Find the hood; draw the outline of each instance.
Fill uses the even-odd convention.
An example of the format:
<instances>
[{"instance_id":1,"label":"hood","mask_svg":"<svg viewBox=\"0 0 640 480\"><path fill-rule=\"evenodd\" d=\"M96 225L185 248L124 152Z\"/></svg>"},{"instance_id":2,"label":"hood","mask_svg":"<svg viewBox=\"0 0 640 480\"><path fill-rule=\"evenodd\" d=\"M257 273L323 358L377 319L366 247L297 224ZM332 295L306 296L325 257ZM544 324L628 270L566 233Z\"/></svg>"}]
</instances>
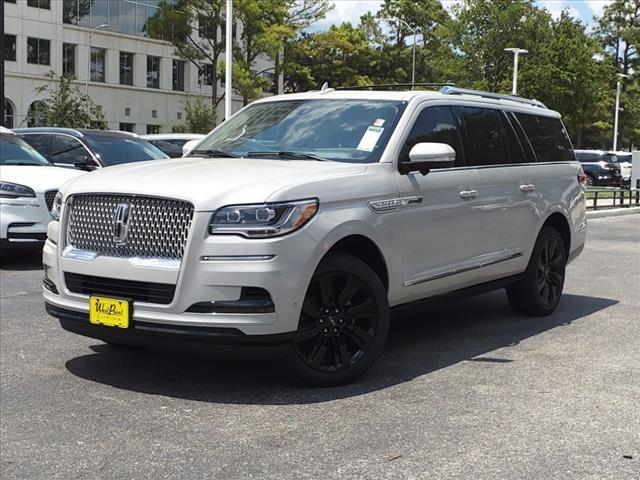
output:
<instances>
[{"instance_id":1,"label":"hood","mask_svg":"<svg viewBox=\"0 0 640 480\"><path fill-rule=\"evenodd\" d=\"M45 191L57 189L69 179L85 174L87 172L70 168L49 166L4 165L0 167L0 180L27 186L40 193Z\"/></svg>"},{"instance_id":2,"label":"hood","mask_svg":"<svg viewBox=\"0 0 640 480\"><path fill-rule=\"evenodd\" d=\"M275 193L289 186L358 174L366 171L366 165L332 162L231 158L182 158L178 159L133 163L110 167L95 171L71 182L65 190L65 195L83 193L117 193L156 196L186 200L194 204L196 210L214 210L223 205L238 203L261 203L266 201L289 200L272 197ZM314 197L316 192L309 191L307 196Z\"/></svg>"}]
</instances>

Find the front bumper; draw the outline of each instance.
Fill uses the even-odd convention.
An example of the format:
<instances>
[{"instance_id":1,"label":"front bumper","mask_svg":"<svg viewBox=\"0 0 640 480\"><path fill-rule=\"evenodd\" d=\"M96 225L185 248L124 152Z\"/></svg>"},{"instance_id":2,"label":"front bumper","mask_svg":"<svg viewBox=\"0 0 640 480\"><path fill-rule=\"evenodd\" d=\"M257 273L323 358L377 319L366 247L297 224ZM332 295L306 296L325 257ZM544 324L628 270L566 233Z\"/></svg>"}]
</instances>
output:
<instances>
[{"instance_id":1,"label":"front bumper","mask_svg":"<svg viewBox=\"0 0 640 480\"><path fill-rule=\"evenodd\" d=\"M249 240L234 236L214 236L206 235L210 213L195 214L183 261L177 268L148 265L141 266L131 259L100 256L88 261L80 258L69 258L60 252L58 246L52 239L59 239L58 222L51 223L43 253L43 260L49 281L55 288L43 288L44 299L51 307L87 315L89 310L89 295L69 291L64 275L68 273L114 279L161 283L175 285L173 300L165 305L134 300L132 321L136 324L149 324L168 328L183 327L207 329L216 328L235 329L245 336L259 336L290 333L297 331L300 312L308 284L322 253L318 240L318 232L305 228L286 237L261 240ZM240 301L243 290L248 289L263 289L268 293L273 304L271 311L246 313L223 311L206 313L192 307L209 301L216 304ZM124 291L120 296L128 298ZM193 232L203 232L200 236Z\"/></svg>"},{"instance_id":2,"label":"front bumper","mask_svg":"<svg viewBox=\"0 0 640 480\"><path fill-rule=\"evenodd\" d=\"M208 327L195 327L175 325L160 325L152 323L136 321L127 330L90 324L88 314L58 307L45 301L45 307L48 314L59 319L62 328L73 333L115 344L174 351L231 357L281 357L287 354L293 334L284 334L249 336L234 328Z\"/></svg>"},{"instance_id":3,"label":"front bumper","mask_svg":"<svg viewBox=\"0 0 640 480\"><path fill-rule=\"evenodd\" d=\"M47 226L52 219L46 205L44 194L38 192L35 198L0 198L0 238L3 248L9 248L14 247L18 248L29 247L41 247L46 238Z\"/></svg>"}]
</instances>

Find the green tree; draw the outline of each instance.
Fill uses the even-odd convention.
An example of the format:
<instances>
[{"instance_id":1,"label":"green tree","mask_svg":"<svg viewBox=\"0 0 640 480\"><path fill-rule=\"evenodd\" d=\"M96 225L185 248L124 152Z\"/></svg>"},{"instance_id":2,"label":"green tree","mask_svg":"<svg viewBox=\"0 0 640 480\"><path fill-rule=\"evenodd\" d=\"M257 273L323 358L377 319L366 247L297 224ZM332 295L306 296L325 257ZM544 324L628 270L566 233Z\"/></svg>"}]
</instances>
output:
<instances>
[{"instance_id":1,"label":"green tree","mask_svg":"<svg viewBox=\"0 0 640 480\"><path fill-rule=\"evenodd\" d=\"M185 117L185 122L172 125L172 132L177 133L197 133L208 134L216 125L216 112L215 108L208 104L204 96L199 95L192 98L188 98L183 102Z\"/></svg>"},{"instance_id":2,"label":"green tree","mask_svg":"<svg viewBox=\"0 0 640 480\"><path fill-rule=\"evenodd\" d=\"M602 124L597 128L591 128L594 123L608 118L606 113L611 97L609 90L609 82L612 72L611 66L606 62L600 61L603 51L597 40L590 36L581 22L573 18L565 10L557 20L551 20L544 39L531 46L531 51L523 65L520 76L520 94L543 101L546 105L562 113L564 121L576 148L598 145L604 140Z\"/></svg>"},{"instance_id":3,"label":"green tree","mask_svg":"<svg viewBox=\"0 0 640 480\"><path fill-rule=\"evenodd\" d=\"M289 68L285 77L285 91L291 92L302 91L321 87L326 81L331 86L367 85L372 83L371 79L367 74L371 69L371 65L375 60L375 51L368 41L365 30L353 26L349 21L337 26L331 26L328 31L303 36L294 44L288 46L286 53Z\"/></svg>"},{"instance_id":4,"label":"green tree","mask_svg":"<svg viewBox=\"0 0 640 480\"><path fill-rule=\"evenodd\" d=\"M56 78L55 73L52 71L44 75L48 82L40 87L36 88L36 92L44 96L36 105L34 116L38 118L38 123L42 126L74 128L92 128L105 129L107 125L102 106L97 104L88 96L81 93L78 87L73 84L74 77L66 76Z\"/></svg>"},{"instance_id":5,"label":"green tree","mask_svg":"<svg viewBox=\"0 0 640 480\"><path fill-rule=\"evenodd\" d=\"M640 43L640 0L614 0L604 9L602 17L598 21L597 36L606 52L606 57L614 68L610 80L610 91L616 88L617 77L613 73L619 73L631 76L622 82L621 109L619 113L619 130L618 145L627 148L640 144L640 76L637 72L640 68L640 57L638 50ZM611 103L609 118L613 119L615 106ZM612 139L612 123L608 134Z\"/></svg>"}]
</instances>

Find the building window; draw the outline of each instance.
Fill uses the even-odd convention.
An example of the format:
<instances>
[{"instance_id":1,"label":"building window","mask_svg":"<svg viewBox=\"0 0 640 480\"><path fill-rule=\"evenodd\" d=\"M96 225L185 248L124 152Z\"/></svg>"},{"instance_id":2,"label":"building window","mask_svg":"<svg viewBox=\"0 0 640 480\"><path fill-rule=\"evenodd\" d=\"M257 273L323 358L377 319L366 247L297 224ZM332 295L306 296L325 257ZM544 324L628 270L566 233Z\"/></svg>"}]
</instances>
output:
<instances>
[{"instance_id":1,"label":"building window","mask_svg":"<svg viewBox=\"0 0 640 480\"><path fill-rule=\"evenodd\" d=\"M216 35L216 26L213 22L211 18L205 15L198 15L198 33L201 38L215 39Z\"/></svg>"},{"instance_id":2,"label":"building window","mask_svg":"<svg viewBox=\"0 0 640 480\"><path fill-rule=\"evenodd\" d=\"M131 112L131 108L129 107L125 107L124 111L124 115L126 116L130 116Z\"/></svg>"},{"instance_id":3,"label":"building window","mask_svg":"<svg viewBox=\"0 0 640 480\"><path fill-rule=\"evenodd\" d=\"M147 56L147 88L160 88L160 57L151 56Z\"/></svg>"},{"instance_id":4,"label":"building window","mask_svg":"<svg viewBox=\"0 0 640 480\"><path fill-rule=\"evenodd\" d=\"M126 52L120 52L120 62L119 71L120 79L119 83L123 85L133 85L133 66L134 54Z\"/></svg>"},{"instance_id":5,"label":"building window","mask_svg":"<svg viewBox=\"0 0 640 480\"><path fill-rule=\"evenodd\" d=\"M177 112L176 115L177 120L182 120L182 112Z\"/></svg>"},{"instance_id":6,"label":"building window","mask_svg":"<svg viewBox=\"0 0 640 480\"><path fill-rule=\"evenodd\" d=\"M150 17L154 16L159 9L160 0L62 0L63 12L63 23L74 24L89 27L94 27L105 23L109 25L108 31L141 36L148 36L147 23Z\"/></svg>"},{"instance_id":7,"label":"building window","mask_svg":"<svg viewBox=\"0 0 640 480\"><path fill-rule=\"evenodd\" d=\"M72 44L63 43L63 76L75 76L76 72L75 57L76 46Z\"/></svg>"},{"instance_id":8,"label":"building window","mask_svg":"<svg viewBox=\"0 0 640 480\"><path fill-rule=\"evenodd\" d=\"M5 98L4 101L4 113L3 126L10 129L14 127L14 111L13 104L9 100Z\"/></svg>"},{"instance_id":9,"label":"building window","mask_svg":"<svg viewBox=\"0 0 640 480\"><path fill-rule=\"evenodd\" d=\"M91 47L91 63L90 80L96 82L105 82L105 49L95 47Z\"/></svg>"},{"instance_id":10,"label":"building window","mask_svg":"<svg viewBox=\"0 0 640 480\"><path fill-rule=\"evenodd\" d=\"M184 91L184 78L185 62L183 61L174 59L172 65L172 89L175 91Z\"/></svg>"},{"instance_id":11,"label":"building window","mask_svg":"<svg viewBox=\"0 0 640 480\"><path fill-rule=\"evenodd\" d=\"M123 122L119 123L119 130L122 131L133 133L134 133L135 129L135 124L133 123L121 123Z\"/></svg>"},{"instance_id":12,"label":"building window","mask_svg":"<svg viewBox=\"0 0 640 480\"><path fill-rule=\"evenodd\" d=\"M154 125L148 124L146 128L147 135L148 134L159 134L160 132L160 125Z\"/></svg>"},{"instance_id":13,"label":"building window","mask_svg":"<svg viewBox=\"0 0 640 480\"><path fill-rule=\"evenodd\" d=\"M4 34L4 57L3 57L5 61L16 61L16 36L14 35Z\"/></svg>"},{"instance_id":14,"label":"building window","mask_svg":"<svg viewBox=\"0 0 640 480\"><path fill-rule=\"evenodd\" d=\"M39 8L44 9L50 9L50 0L27 0L27 5L31 7Z\"/></svg>"},{"instance_id":15,"label":"building window","mask_svg":"<svg viewBox=\"0 0 640 480\"><path fill-rule=\"evenodd\" d=\"M27 114L27 125L29 128L41 126L45 126L43 117L45 105L42 101L35 101L29 106Z\"/></svg>"},{"instance_id":16,"label":"building window","mask_svg":"<svg viewBox=\"0 0 640 480\"><path fill-rule=\"evenodd\" d=\"M202 85L207 85L211 86L213 79L213 66L210 64L200 65L199 72L199 83Z\"/></svg>"},{"instance_id":17,"label":"building window","mask_svg":"<svg viewBox=\"0 0 640 480\"><path fill-rule=\"evenodd\" d=\"M27 37L27 62L29 63L43 65L50 65L50 40Z\"/></svg>"},{"instance_id":18,"label":"building window","mask_svg":"<svg viewBox=\"0 0 640 480\"><path fill-rule=\"evenodd\" d=\"M157 110L155 109L154 108L151 112L152 119L153 118L157 118Z\"/></svg>"}]
</instances>

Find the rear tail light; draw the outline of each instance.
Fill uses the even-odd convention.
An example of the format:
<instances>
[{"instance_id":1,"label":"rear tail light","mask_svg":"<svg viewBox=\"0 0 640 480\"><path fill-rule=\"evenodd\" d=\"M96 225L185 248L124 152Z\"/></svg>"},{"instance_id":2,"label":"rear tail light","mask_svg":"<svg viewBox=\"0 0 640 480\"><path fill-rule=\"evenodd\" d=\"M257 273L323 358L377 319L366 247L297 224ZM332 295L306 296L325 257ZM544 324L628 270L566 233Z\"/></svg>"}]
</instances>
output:
<instances>
[{"instance_id":1,"label":"rear tail light","mask_svg":"<svg viewBox=\"0 0 640 480\"><path fill-rule=\"evenodd\" d=\"M585 187L587 186L587 182L588 176L584 173L582 173L577 176L577 177L579 184Z\"/></svg>"}]
</instances>

